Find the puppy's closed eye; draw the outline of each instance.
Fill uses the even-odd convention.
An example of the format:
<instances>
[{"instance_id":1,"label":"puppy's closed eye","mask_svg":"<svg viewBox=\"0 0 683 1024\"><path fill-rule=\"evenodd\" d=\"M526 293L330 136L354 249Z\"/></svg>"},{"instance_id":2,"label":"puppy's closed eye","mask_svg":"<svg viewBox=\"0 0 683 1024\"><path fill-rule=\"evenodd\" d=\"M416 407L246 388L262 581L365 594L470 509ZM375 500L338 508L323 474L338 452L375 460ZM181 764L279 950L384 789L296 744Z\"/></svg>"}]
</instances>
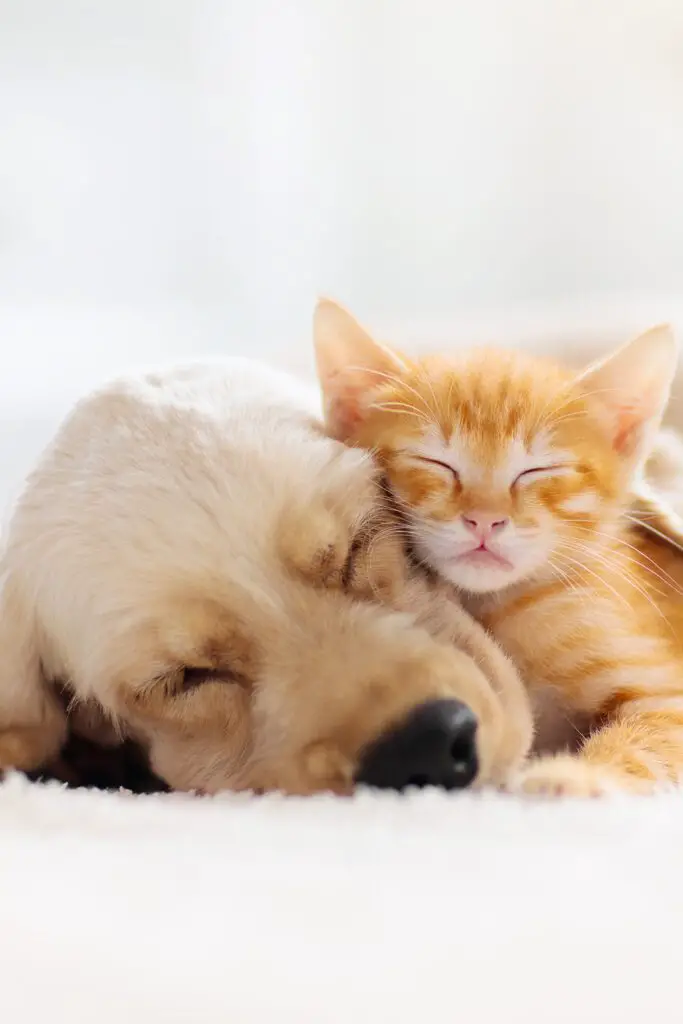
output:
<instances>
[{"instance_id":1,"label":"puppy's closed eye","mask_svg":"<svg viewBox=\"0 0 683 1024\"><path fill-rule=\"evenodd\" d=\"M249 683L246 677L240 673L228 668L214 668L191 666L186 666L178 670L174 689L174 693L179 694L186 693L196 689L207 682L215 682L236 685L247 688Z\"/></svg>"}]
</instances>

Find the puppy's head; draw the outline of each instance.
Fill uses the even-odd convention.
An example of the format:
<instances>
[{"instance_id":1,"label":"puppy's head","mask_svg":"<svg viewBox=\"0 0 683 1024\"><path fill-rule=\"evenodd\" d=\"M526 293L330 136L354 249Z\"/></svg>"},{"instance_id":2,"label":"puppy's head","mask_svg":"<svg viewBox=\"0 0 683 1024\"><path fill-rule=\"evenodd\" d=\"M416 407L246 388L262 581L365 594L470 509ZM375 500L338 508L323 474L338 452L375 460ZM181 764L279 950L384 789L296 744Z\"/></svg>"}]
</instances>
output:
<instances>
[{"instance_id":1,"label":"puppy's head","mask_svg":"<svg viewBox=\"0 0 683 1024\"><path fill-rule=\"evenodd\" d=\"M326 789L347 793L358 778L384 785L431 781L454 787L466 784L482 769L485 723L475 721L468 708L479 708L487 682L472 661L446 644L438 643L408 617L390 609L394 598L406 584L406 564L399 527L382 513L378 479L370 456L328 439L286 379L243 364L183 378L151 378L138 389L97 399L81 413L89 429L68 428L88 438L83 448L91 462L101 436L108 477L97 485L97 519L83 524L82 536L107 539L97 551L96 635L74 636L72 648L98 654L87 666L100 702L148 745L152 769L174 788L212 792L222 789L276 789L303 794ZM71 466L79 457L75 441L66 434L61 443ZM74 515L83 516L83 488Z\"/></svg>"}]
</instances>

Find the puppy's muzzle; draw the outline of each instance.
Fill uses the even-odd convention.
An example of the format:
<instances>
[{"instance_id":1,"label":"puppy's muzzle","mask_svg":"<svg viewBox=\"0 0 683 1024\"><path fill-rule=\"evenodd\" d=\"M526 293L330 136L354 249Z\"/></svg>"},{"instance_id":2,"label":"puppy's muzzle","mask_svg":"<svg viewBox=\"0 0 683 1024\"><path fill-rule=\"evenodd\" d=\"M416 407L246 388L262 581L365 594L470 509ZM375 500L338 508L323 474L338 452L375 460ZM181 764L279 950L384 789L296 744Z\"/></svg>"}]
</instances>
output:
<instances>
[{"instance_id":1,"label":"puppy's muzzle","mask_svg":"<svg viewBox=\"0 0 683 1024\"><path fill-rule=\"evenodd\" d=\"M356 778L356 782L375 787L402 790L410 786L434 786L449 790L464 788L475 779L479 768L476 741L477 721L471 710L462 702L455 700L434 700L419 705L397 726L374 742L363 754Z\"/></svg>"}]
</instances>

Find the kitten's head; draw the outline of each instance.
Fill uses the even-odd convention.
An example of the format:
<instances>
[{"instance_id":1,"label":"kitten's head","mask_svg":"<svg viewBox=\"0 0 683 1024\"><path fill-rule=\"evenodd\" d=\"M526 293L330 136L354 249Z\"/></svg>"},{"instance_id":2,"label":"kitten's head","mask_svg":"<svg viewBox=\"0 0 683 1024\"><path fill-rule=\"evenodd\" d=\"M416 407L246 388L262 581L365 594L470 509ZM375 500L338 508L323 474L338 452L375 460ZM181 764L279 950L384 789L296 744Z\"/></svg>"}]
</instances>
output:
<instances>
[{"instance_id":1,"label":"kitten's head","mask_svg":"<svg viewBox=\"0 0 683 1024\"><path fill-rule=\"evenodd\" d=\"M318 370L324 396L327 426L333 436L352 445L373 449L383 466L392 495L408 523L416 551L424 561L463 590L488 594L528 578L566 572L585 560L586 550L615 525L634 481L649 452L667 402L677 358L677 345L670 326L658 326L579 374L548 361L509 352L481 350L458 355L411 360L374 341L346 311L327 299L317 305L314 324Z\"/></svg>"}]
</instances>

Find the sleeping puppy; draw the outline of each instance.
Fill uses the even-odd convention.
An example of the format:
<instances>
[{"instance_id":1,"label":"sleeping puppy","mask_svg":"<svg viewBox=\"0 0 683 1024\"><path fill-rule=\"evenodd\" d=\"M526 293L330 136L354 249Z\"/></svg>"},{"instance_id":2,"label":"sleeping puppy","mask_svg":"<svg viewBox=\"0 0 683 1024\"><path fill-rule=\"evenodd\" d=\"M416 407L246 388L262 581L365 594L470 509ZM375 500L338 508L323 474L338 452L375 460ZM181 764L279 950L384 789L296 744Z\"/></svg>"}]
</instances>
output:
<instances>
[{"instance_id":1,"label":"sleeping puppy","mask_svg":"<svg viewBox=\"0 0 683 1024\"><path fill-rule=\"evenodd\" d=\"M58 758L70 726L107 744L128 737L145 747L153 771L169 786L181 790L276 789L300 795L326 789L347 794L357 781L394 788L431 783L449 788L504 779L529 751L533 723L523 687L509 661L445 588L408 565L400 527L384 502L372 459L326 438L317 418L318 398L285 375L242 359L116 381L77 405L27 483L6 537L0 600L0 767L36 771Z\"/></svg>"}]
</instances>

